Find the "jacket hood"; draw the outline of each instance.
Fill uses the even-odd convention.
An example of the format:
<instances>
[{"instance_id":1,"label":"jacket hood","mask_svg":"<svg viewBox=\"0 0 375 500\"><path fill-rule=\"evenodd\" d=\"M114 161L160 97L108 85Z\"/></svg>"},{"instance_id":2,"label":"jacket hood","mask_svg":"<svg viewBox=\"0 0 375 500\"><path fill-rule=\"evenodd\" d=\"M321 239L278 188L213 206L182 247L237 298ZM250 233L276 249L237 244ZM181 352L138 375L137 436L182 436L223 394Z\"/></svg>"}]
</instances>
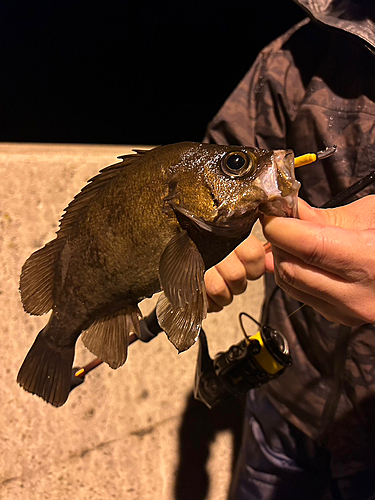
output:
<instances>
[{"instance_id":1,"label":"jacket hood","mask_svg":"<svg viewBox=\"0 0 375 500\"><path fill-rule=\"evenodd\" d=\"M358 37L373 51L375 51L375 0L293 0L299 5L314 19L324 24L350 33Z\"/></svg>"}]
</instances>

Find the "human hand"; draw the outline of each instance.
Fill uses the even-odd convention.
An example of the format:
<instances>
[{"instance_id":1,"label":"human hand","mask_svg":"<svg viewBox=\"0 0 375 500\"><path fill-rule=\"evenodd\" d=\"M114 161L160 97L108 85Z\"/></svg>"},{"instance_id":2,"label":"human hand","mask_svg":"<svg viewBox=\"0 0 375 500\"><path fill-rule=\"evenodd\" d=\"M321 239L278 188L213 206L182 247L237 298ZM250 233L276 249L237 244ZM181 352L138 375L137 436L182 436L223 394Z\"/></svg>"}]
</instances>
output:
<instances>
[{"instance_id":1,"label":"human hand","mask_svg":"<svg viewBox=\"0 0 375 500\"><path fill-rule=\"evenodd\" d=\"M312 307L330 321L352 326L375 322L375 195L370 195L343 207L332 209L315 209L299 199L299 212L300 220L275 217L264 217L262 222L265 237L272 245L272 254L268 253L266 259L266 271L274 272L276 283L292 297Z\"/></svg>"},{"instance_id":2,"label":"human hand","mask_svg":"<svg viewBox=\"0 0 375 500\"><path fill-rule=\"evenodd\" d=\"M208 312L217 312L222 310L224 306L229 305L232 301L234 296L242 293L246 290L247 280L254 280L262 276L265 270L265 250L263 244L254 236L250 235L247 239L234 250L231 254L218 264L205 273L205 282L208 299Z\"/></svg>"}]
</instances>

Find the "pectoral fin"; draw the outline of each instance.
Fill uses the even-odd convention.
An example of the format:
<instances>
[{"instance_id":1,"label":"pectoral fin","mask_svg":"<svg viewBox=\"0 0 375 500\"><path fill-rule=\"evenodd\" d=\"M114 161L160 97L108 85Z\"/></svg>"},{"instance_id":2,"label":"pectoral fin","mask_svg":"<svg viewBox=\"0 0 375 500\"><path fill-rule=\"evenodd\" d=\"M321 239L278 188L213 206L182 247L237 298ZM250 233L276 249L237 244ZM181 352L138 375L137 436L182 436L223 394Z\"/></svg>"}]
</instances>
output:
<instances>
[{"instance_id":1,"label":"pectoral fin","mask_svg":"<svg viewBox=\"0 0 375 500\"><path fill-rule=\"evenodd\" d=\"M90 350L95 355L108 364L111 368L115 369L123 365L127 358L127 352L130 333L134 333L140 337L140 331L139 320L142 316L137 306L130 306L110 316L102 318L94 322L82 335L82 340L86 348Z\"/></svg>"},{"instance_id":2,"label":"pectoral fin","mask_svg":"<svg viewBox=\"0 0 375 500\"><path fill-rule=\"evenodd\" d=\"M156 310L159 324L166 333L169 339L179 352L185 351L193 345L198 337L202 323L207 314L207 300L204 279L205 266L201 254L185 230L175 236L168 244L161 257L159 271L163 292L159 298Z\"/></svg>"}]
</instances>

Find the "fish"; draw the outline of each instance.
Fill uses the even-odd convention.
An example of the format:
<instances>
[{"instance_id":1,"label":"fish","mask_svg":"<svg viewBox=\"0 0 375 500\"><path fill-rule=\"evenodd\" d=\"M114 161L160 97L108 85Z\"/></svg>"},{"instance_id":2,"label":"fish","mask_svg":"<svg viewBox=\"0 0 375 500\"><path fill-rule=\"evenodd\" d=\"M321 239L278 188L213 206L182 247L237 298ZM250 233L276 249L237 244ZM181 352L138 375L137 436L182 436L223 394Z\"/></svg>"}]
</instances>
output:
<instances>
[{"instance_id":1,"label":"fish","mask_svg":"<svg viewBox=\"0 0 375 500\"><path fill-rule=\"evenodd\" d=\"M133 154L117 157L120 161L103 169L85 185L64 210L55 238L28 258L22 268L20 279L20 292L24 310L33 315L42 315L52 311L46 326L39 332L18 373L17 382L27 391L58 407L65 403L69 395L76 342L80 335L85 346L113 369L120 368L127 359L129 334L140 335L141 314L138 303L162 290L156 308L158 322L178 351L185 351L196 342L207 311L207 300L204 282L205 271L219 262L249 235L255 222L261 214L295 217L297 213L297 197L299 186L294 174L294 155L292 150L265 150L249 147L182 142L144 150L134 150Z\"/></svg>"}]
</instances>

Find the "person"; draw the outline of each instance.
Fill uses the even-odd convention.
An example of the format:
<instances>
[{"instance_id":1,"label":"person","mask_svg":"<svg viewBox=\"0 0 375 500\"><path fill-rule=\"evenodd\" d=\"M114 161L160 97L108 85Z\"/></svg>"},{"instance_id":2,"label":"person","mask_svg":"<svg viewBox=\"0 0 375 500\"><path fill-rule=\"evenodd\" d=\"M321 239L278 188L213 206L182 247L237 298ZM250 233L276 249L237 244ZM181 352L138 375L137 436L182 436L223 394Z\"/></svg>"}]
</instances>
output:
<instances>
[{"instance_id":1,"label":"person","mask_svg":"<svg viewBox=\"0 0 375 500\"><path fill-rule=\"evenodd\" d=\"M208 126L205 142L249 145L267 149L292 148L296 155L317 151L333 144L337 145L337 152L326 160L297 169L296 175L301 184L300 220L266 217L263 221L265 237L272 243L272 254L266 252L264 245L251 236L225 260L206 273L206 284L211 310L219 310L245 289L246 279L255 279L265 273L266 294L261 321L281 330L289 342L293 363L280 377L247 394L243 441L229 497L236 500L321 499L335 498L361 500L375 498L375 332L373 304L374 288L374 186L370 185L357 196L363 199L333 210L315 209L374 169L375 149L375 4L366 0L295 0L310 16L263 49L250 70Z\"/></svg>"}]
</instances>

